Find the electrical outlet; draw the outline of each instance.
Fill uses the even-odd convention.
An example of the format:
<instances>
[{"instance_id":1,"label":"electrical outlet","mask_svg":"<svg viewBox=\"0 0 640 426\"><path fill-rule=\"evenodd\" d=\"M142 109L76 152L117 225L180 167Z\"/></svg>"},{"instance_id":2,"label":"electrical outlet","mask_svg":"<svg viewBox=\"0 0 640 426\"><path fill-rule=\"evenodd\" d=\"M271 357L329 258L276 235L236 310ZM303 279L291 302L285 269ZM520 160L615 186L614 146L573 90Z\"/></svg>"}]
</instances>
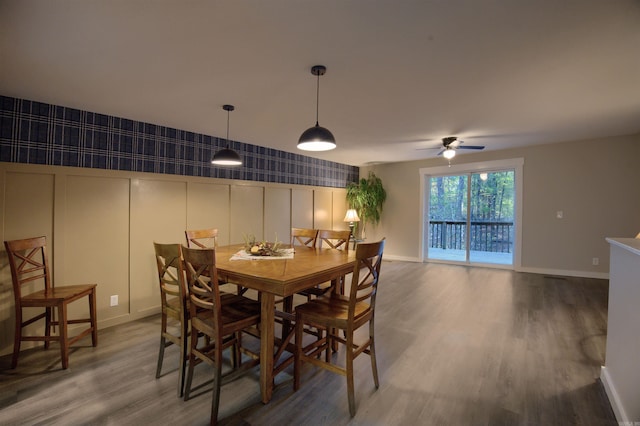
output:
<instances>
[{"instance_id":1,"label":"electrical outlet","mask_svg":"<svg viewBox=\"0 0 640 426\"><path fill-rule=\"evenodd\" d=\"M599 265L599 258L595 257L592 260L592 264L595 266Z\"/></svg>"},{"instance_id":2,"label":"electrical outlet","mask_svg":"<svg viewBox=\"0 0 640 426\"><path fill-rule=\"evenodd\" d=\"M560 210L556 212L556 216L558 219L562 219L563 217L563 211Z\"/></svg>"},{"instance_id":3,"label":"electrical outlet","mask_svg":"<svg viewBox=\"0 0 640 426\"><path fill-rule=\"evenodd\" d=\"M118 306L118 295L113 295L111 296L110 297L110 305L111 307L116 306Z\"/></svg>"}]
</instances>

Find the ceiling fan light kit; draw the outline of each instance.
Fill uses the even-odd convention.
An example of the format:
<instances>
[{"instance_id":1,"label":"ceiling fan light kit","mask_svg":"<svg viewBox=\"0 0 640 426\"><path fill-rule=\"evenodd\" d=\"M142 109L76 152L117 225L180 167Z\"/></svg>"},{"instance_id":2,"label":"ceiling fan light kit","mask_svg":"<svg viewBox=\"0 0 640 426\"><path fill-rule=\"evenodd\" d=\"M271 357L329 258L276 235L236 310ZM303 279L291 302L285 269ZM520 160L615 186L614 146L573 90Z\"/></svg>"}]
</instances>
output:
<instances>
[{"instance_id":1,"label":"ceiling fan light kit","mask_svg":"<svg viewBox=\"0 0 640 426\"><path fill-rule=\"evenodd\" d=\"M454 158L456 154L455 150L449 147L447 147L444 151L442 155L447 159L450 160Z\"/></svg>"},{"instance_id":2,"label":"ceiling fan light kit","mask_svg":"<svg viewBox=\"0 0 640 426\"><path fill-rule=\"evenodd\" d=\"M443 148L438 152L438 155L441 155L448 160L454 159L457 149L464 149L481 150L485 148L484 146L480 146L462 145L464 142L453 136L442 138L442 144Z\"/></svg>"},{"instance_id":3,"label":"ceiling fan light kit","mask_svg":"<svg viewBox=\"0 0 640 426\"><path fill-rule=\"evenodd\" d=\"M332 133L326 128L319 126L318 120L319 102L319 77L325 74L326 70L326 67L322 65L316 65L311 68L311 73L317 77L316 117L316 125L303 132L298 141L297 148L306 151L326 151L336 148L336 142Z\"/></svg>"},{"instance_id":4,"label":"ceiling fan light kit","mask_svg":"<svg viewBox=\"0 0 640 426\"><path fill-rule=\"evenodd\" d=\"M240 156L236 151L232 150L229 146L229 117L230 111L232 111L236 108L232 105L225 104L227 105L223 105L223 109L227 112L227 147L217 152L212 158L211 163L215 165L230 166L237 166L242 165L242 160Z\"/></svg>"}]
</instances>

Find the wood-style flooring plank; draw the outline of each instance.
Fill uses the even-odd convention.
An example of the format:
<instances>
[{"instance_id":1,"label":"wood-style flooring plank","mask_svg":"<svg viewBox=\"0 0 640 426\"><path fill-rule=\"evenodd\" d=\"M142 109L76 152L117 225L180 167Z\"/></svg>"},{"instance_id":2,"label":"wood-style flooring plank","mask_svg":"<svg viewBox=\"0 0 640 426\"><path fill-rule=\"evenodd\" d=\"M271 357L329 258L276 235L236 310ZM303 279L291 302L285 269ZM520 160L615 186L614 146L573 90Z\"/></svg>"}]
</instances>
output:
<instances>
[{"instance_id":1,"label":"wood-style flooring plank","mask_svg":"<svg viewBox=\"0 0 640 426\"><path fill-rule=\"evenodd\" d=\"M259 366L248 375L221 388L220 424L235 425L588 425L618 425L598 378L605 354L608 282L604 280L536 275L503 270L449 265L385 261L382 268L376 319L376 345L381 387L375 391L368 356L357 357L355 365L357 416L350 419L344 378L304 364L301 390L293 393L290 368L276 378L277 384L270 403L262 405L259 386ZM202 394L184 402L175 395L178 358L177 348L167 348L162 378L155 379L160 324L158 317L152 317L100 331L100 345L94 349L86 338L71 350L69 370L62 370L55 345L48 351L36 349L23 352L17 370L9 370L10 356L0 358L0 424L95 425L132 425L147 424L208 425L210 392L205 384ZM208 365L196 366L195 383L205 383L212 377Z\"/></svg>"}]
</instances>

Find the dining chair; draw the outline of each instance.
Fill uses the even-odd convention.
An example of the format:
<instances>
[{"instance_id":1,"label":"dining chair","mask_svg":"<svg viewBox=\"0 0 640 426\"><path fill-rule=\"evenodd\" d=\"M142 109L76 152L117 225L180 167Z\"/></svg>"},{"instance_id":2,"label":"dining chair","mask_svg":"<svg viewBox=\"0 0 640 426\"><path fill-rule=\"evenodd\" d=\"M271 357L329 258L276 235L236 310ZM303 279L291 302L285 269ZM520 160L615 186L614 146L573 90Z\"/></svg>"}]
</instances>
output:
<instances>
[{"instance_id":1,"label":"dining chair","mask_svg":"<svg viewBox=\"0 0 640 426\"><path fill-rule=\"evenodd\" d=\"M354 359L363 352L370 356L374 382L376 390L379 386L375 352L374 326L375 306L385 240L377 242L359 244L356 249L356 264L353 270L351 285L348 296L335 293L317 298L296 307L295 313L296 323L295 333L294 390L300 389L302 363L307 362L330 371L346 376L349 410L352 417L356 414L354 383ZM332 362L328 356L323 360L318 356L323 351L329 352L334 342L345 345L346 356L344 367ZM303 346L303 332L305 324L327 329L327 337ZM367 324L369 325L368 339L357 344L354 339L355 331ZM339 329L344 332L345 338L339 335Z\"/></svg>"},{"instance_id":2,"label":"dining chair","mask_svg":"<svg viewBox=\"0 0 640 426\"><path fill-rule=\"evenodd\" d=\"M189 399L191 393L194 367L203 362L213 367L214 371L211 417L211 424L217 424L217 420L221 385L236 379L259 363L259 354L242 347L240 335L245 332L254 336L258 335L257 327L260 320L260 303L240 295L231 295L231 299L221 302L221 294L218 283L215 254L215 248L197 249L182 247L181 249L186 271L189 295L189 308L191 320L190 350L187 376L184 395L185 401ZM222 375L223 349L231 348L230 360L233 368ZM251 360L242 363L242 354L247 355ZM203 334L207 339L199 339L199 334Z\"/></svg>"},{"instance_id":3,"label":"dining chair","mask_svg":"<svg viewBox=\"0 0 640 426\"><path fill-rule=\"evenodd\" d=\"M11 368L16 368L20 351L21 341L44 341L44 348L48 349L51 341L58 341L60 345L62 368L67 370L69 363L69 347L80 339L90 334L92 339L92 346L97 346L98 340L96 306L96 290L97 284L88 284L72 285L55 287L54 283L49 270L46 246L46 237L38 237L4 242L9 262L12 277L15 305L15 327L14 344ZM69 319L67 315L67 307L70 303L87 297L89 306L89 318ZM42 319L45 321L44 335L24 335L24 327ZM68 324L89 323L89 327L84 329L74 336L68 336ZM22 318L24 308L43 308L46 310L27 319ZM59 328L57 336L51 334L55 327ZM23 290L30 291L38 288L43 288L23 295ZM58 313L58 320L55 319L55 309Z\"/></svg>"},{"instance_id":4,"label":"dining chair","mask_svg":"<svg viewBox=\"0 0 640 426\"><path fill-rule=\"evenodd\" d=\"M189 230L185 230L185 235L187 243L187 247L194 248L216 248L218 245L218 228L207 228L209 229Z\"/></svg>"},{"instance_id":5,"label":"dining chair","mask_svg":"<svg viewBox=\"0 0 640 426\"><path fill-rule=\"evenodd\" d=\"M180 244L162 244L154 242L154 246L161 300L161 328L160 343L156 374L156 378L160 378L162 369L165 349L172 345L176 345L180 350L178 385L178 396L183 397L187 359L187 338L189 330L189 311L187 301L187 292L183 265L181 257ZM176 320L178 324L178 333L172 333L168 328L168 319Z\"/></svg>"},{"instance_id":6,"label":"dining chair","mask_svg":"<svg viewBox=\"0 0 640 426\"><path fill-rule=\"evenodd\" d=\"M317 248L327 248L335 250L339 250L348 251L349 239L351 234L349 230L318 230L317 239ZM340 292L343 285L343 278L334 283L329 283L321 284L297 293L307 297L307 300L311 300L312 297L316 297L324 295L333 288L333 285L338 285Z\"/></svg>"},{"instance_id":7,"label":"dining chair","mask_svg":"<svg viewBox=\"0 0 640 426\"><path fill-rule=\"evenodd\" d=\"M295 249L297 247L305 247L311 249L315 249L317 240L318 230L316 229L291 227L291 247ZM286 318L286 313L293 313L293 295L280 300L276 300L277 303L283 302L283 310ZM285 317L283 327L283 337L289 325ZM307 297L307 295L300 292L296 293Z\"/></svg>"},{"instance_id":8,"label":"dining chair","mask_svg":"<svg viewBox=\"0 0 640 426\"><path fill-rule=\"evenodd\" d=\"M291 230L291 245L294 249L297 246L303 246L311 248L314 248L317 240L318 230L314 229L304 228L297 228L293 227Z\"/></svg>"},{"instance_id":9,"label":"dining chair","mask_svg":"<svg viewBox=\"0 0 640 426\"><path fill-rule=\"evenodd\" d=\"M218 248L218 228L206 228L208 229L190 230L185 230L185 235L188 248ZM244 294L249 289L236 284L237 288L237 294ZM231 284L219 279L219 285Z\"/></svg>"}]
</instances>

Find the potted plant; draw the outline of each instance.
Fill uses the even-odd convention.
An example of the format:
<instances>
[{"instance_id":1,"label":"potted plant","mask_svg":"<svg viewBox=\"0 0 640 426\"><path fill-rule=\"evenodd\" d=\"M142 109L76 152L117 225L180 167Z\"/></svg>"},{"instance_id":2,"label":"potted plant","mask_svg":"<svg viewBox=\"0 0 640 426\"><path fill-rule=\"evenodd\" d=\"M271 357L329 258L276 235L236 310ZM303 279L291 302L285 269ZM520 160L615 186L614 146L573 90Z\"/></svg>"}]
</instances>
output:
<instances>
[{"instance_id":1,"label":"potted plant","mask_svg":"<svg viewBox=\"0 0 640 426\"><path fill-rule=\"evenodd\" d=\"M366 223L371 222L374 226L379 223L383 205L386 199L386 192L380 178L376 176L374 172L369 172L368 178L362 178L357 182L353 182L347 185L346 200L350 208L354 208L357 212L362 224L361 237L365 239L365 233Z\"/></svg>"}]
</instances>

